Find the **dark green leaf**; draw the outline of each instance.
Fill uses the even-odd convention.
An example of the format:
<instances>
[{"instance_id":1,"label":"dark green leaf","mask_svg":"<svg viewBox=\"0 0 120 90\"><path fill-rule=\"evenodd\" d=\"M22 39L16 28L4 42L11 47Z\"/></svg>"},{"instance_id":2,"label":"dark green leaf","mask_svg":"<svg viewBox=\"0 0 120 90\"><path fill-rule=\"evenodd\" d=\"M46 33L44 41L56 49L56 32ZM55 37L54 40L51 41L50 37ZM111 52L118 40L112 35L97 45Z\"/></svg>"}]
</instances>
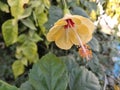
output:
<instances>
[{"instance_id":1,"label":"dark green leaf","mask_svg":"<svg viewBox=\"0 0 120 90\"><path fill-rule=\"evenodd\" d=\"M30 80L29 80L33 87L37 90L66 90L67 85L68 81L68 78L66 70L65 65L61 60L54 55L50 53L42 57L40 61L35 64L30 72L29 77Z\"/></svg>"},{"instance_id":2,"label":"dark green leaf","mask_svg":"<svg viewBox=\"0 0 120 90\"><path fill-rule=\"evenodd\" d=\"M97 4L94 2L87 2L87 1L83 4L86 6L89 11L90 13L90 11L95 10L96 12L97 8Z\"/></svg>"},{"instance_id":3,"label":"dark green leaf","mask_svg":"<svg viewBox=\"0 0 120 90\"><path fill-rule=\"evenodd\" d=\"M89 18L89 15L80 7L73 7L72 10L72 14L79 15Z\"/></svg>"},{"instance_id":4,"label":"dark green leaf","mask_svg":"<svg viewBox=\"0 0 120 90\"><path fill-rule=\"evenodd\" d=\"M72 69L72 72L70 74L70 83L69 84L70 90L100 90L100 87L99 82L96 76L90 71L89 71L84 67L78 67L80 68L76 68Z\"/></svg>"},{"instance_id":5,"label":"dark green leaf","mask_svg":"<svg viewBox=\"0 0 120 90\"><path fill-rule=\"evenodd\" d=\"M27 81L20 86L20 90L35 90L29 82L30 81Z\"/></svg>"},{"instance_id":6,"label":"dark green leaf","mask_svg":"<svg viewBox=\"0 0 120 90\"><path fill-rule=\"evenodd\" d=\"M45 25L47 29L50 29L58 19L62 18L62 10L59 8L55 6L51 6L49 10L49 20L48 21Z\"/></svg>"},{"instance_id":7,"label":"dark green leaf","mask_svg":"<svg viewBox=\"0 0 120 90\"><path fill-rule=\"evenodd\" d=\"M67 55L69 56L60 57L65 63L67 67L69 73L70 72L71 72L72 69L78 67L79 66L76 62L74 57L71 55Z\"/></svg>"},{"instance_id":8,"label":"dark green leaf","mask_svg":"<svg viewBox=\"0 0 120 90\"><path fill-rule=\"evenodd\" d=\"M93 53L93 57L88 63L88 65L92 72L93 72L99 76L103 75L103 71L104 73L103 67L101 67L101 66L98 59L97 55ZM100 61L102 60L100 59L99 57Z\"/></svg>"},{"instance_id":9,"label":"dark green leaf","mask_svg":"<svg viewBox=\"0 0 120 90\"><path fill-rule=\"evenodd\" d=\"M98 52L100 51L100 46L98 41L94 36L91 41L89 43L92 50Z\"/></svg>"}]
</instances>

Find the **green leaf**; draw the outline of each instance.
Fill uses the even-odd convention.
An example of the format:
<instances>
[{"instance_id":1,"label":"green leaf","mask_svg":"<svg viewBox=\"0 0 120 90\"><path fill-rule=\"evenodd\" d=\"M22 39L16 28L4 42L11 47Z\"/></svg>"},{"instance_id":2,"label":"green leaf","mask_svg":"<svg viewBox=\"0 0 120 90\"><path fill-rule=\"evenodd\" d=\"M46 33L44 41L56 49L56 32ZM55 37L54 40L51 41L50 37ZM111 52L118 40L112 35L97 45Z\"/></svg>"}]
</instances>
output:
<instances>
[{"instance_id":1,"label":"green leaf","mask_svg":"<svg viewBox=\"0 0 120 90\"><path fill-rule=\"evenodd\" d=\"M16 78L20 75L24 73L24 69L25 69L23 64L20 60L16 60L12 65L13 75L14 73L15 78Z\"/></svg>"},{"instance_id":2,"label":"green leaf","mask_svg":"<svg viewBox=\"0 0 120 90\"><path fill-rule=\"evenodd\" d=\"M20 86L20 90L35 90L29 82L30 81L27 81Z\"/></svg>"},{"instance_id":3,"label":"green leaf","mask_svg":"<svg viewBox=\"0 0 120 90\"><path fill-rule=\"evenodd\" d=\"M77 68L73 68L71 73L70 74L70 83L69 84L70 90L100 90L100 87L99 82L96 76L90 71L89 71L84 67L81 67Z\"/></svg>"},{"instance_id":4,"label":"green leaf","mask_svg":"<svg viewBox=\"0 0 120 90\"><path fill-rule=\"evenodd\" d=\"M10 85L7 83L1 80L0 81L0 90L18 90L18 88L14 86Z\"/></svg>"},{"instance_id":5,"label":"green leaf","mask_svg":"<svg viewBox=\"0 0 120 90\"><path fill-rule=\"evenodd\" d=\"M31 71L30 72L29 76L29 80L32 85L35 89L36 90L41 90L39 89L44 90L66 90L68 82L68 78L65 65L61 60L54 55L50 53L42 57L40 61L39 61L35 64L34 65Z\"/></svg>"},{"instance_id":6,"label":"green leaf","mask_svg":"<svg viewBox=\"0 0 120 90\"><path fill-rule=\"evenodd\" d=\"M23 24L27 26L28 27L33 30L37 30L33 22L33 21L28 18L26 19L21 20Z\"/></svg>"},{"instance_id":7,"label":"green leaf","mask_svg":"<svg viewBox=\"0 0 120 90\"><path fill-rule=\"evenodd\" d=\"M8 46L16 42L17 41L18 33L18 25L14 19L10 19L6 21L5 21L2 26L2 31L3 37L7 46Z\"/></svg>"},{"instance_id":8,"label":"green leaf","mask_svg":"<svg viewBox=\"0 0 120 90\"><path fill-rule=\"evenodd\" d=\"M0 10L4 12L9 13L9 9L8 5L0 1Z\"/></svg>"}]
</instances>

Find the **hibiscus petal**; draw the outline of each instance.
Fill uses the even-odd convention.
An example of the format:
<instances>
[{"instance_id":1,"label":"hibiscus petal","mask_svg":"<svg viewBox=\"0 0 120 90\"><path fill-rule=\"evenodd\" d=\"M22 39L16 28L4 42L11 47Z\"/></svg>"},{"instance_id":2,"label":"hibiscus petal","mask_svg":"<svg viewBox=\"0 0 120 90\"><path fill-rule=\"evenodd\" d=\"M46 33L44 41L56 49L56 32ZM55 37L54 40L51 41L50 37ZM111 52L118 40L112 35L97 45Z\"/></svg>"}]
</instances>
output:
<instances>
[{"instance_id":1,"label":"hibiscus petal","mask_svg":"<svg viewBox=\"0 0 120 90\"><path fill-rule=\"evenodd\" d=\"M80 36L81 39L83 44L85 44L89 42L92 38L92 35L88 35L90 36L87 35L85 36Z\"/></svg>"},{"instance_id":2,"label":"hibiscus petal","mask_svg":"<svg viewBox=\"0 0 120 90\"><path fill-rule=\"evenodd\" d=\"M80 25L82 21L78 18L74 17L71 18L73 22L77 25Z\"/></svg>"},{"instance_id":3,"label":"hibiscus petal","mask_svg":"<svg viewBox=\"0 0 120 90\"><path fill-rule=\"evenodd\" d=\"M67 22L63 19L64 18L60 19L53 25L62 26L67 24Z\"/></svg>"},{"instance_id":4,"label":"hibiscus petal","mask_svg":"<svg viewBox=\"0 0 120 90\"><path fill-rule=\"evenodd\" d=\"M56 44L59 48L67 50L71 48L73 44L72 43L70 40L70 38L68 32L68 31L63 28L62 30L61 28L61 33L59 33L56 37L55 42Z\"/></svg>"},{"instance_id":5,"label":"hibiscus petal","mask_svg":"<svg viewBox=\"0 0 120 90\"><path fill-rule=\"evenodd\" d=\"M95 27L92 21L89 19L82 16L77 15L73 15L74 18L78 18L81 22L83 24L88 28L91 33L93 33L95 29Z\"/></svg>"},{"instance_id":6,"label":"hibiscus petal","mask_svg":"<svg viewBox=\"0 0 120 90\"><path fill-rule=\"evenodd\" d=\"M73 29L69 29L69 36L72 43L76 45L79 45L80 43L78 39L74 30L74 27Z\"/></svg>"},{"instance_id":7,"label":"hibiscus petal","mask_svg":"<svg viewBox=\"0 0 120 90\"><path fill-rule=\"evenodd\" d=\"M53 26L49 31L47 34L47 40L50 41L54 41L56 37L60 32L61 34L61 31L62 27L60 26Z\"/></svg>"},{"instance_id":8,"label":"hibiscus petal","mask_svg":"<svg viewBox=\"0 0 120 90\"><path fill-rule=\"evenodd\" d=\"M85 25L81 24L82 25L77 25L76 27L76 31L78 34L83 44L89 42L92 38L92 34L89 30Z\"/></svg>"}]
</instances>

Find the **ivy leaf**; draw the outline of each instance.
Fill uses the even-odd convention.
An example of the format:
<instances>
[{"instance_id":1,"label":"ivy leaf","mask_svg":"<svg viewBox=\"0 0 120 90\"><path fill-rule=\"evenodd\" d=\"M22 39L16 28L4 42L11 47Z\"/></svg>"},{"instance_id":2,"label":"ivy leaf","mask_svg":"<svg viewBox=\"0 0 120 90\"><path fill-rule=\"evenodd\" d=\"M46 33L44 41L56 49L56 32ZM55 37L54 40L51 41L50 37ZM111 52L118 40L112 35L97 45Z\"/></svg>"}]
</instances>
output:
<instances>
[{"instance_id":1,"label":"ivy leaf","mask_svg":"<svg viewBox=\"0 0 120 90\"><path fill-rule=\"evenodd\" d=\"M22 61L23 65L27 66L28 64L27 58L23 57L22 59L21 57L21 63Z\"/></svg>"},{"instance_id":2,"label":"ivy leaf","mask_svg":"<svg viewBox=\"0 0 120 90\"><path fill-rule=\"evenodd\" d=\"M21 49L22 48L23 55L28 59L30 63L36 62L38 60L37 47L36 43L28 41L27 43L27 41L22 45Z\"/></svg>"},{"instance_id":3,"label":"ivy leaf","mask_svg":"<svg viewBox=\"0 0 120 90\"><path fill-rule=\"evenodd\" d=\"M22 34L18 36L18 40L16 40L20 43L24 43L27 38L28 37L24 34Z\"/></svg>"},{"instance_id":4,"label":"ivy leaf","mask_svg":"<svg viewBox=\"0 0 120 90\"><path fill-rule=\"evenodd\" d=\"M0 1L0 10L5 12L8 13L9 13L9 9L8 5Z\"/></svg>"},{"instance_id":5,"label":"ivy leaf","mask_svg":"<svg viewBox=\"0 0 120 90\"><path fill-rule=\"evenodd\" d=\"M30 8L26 8L24 12L20 17L19 15L19 19L22 19L27 17L31 15L32 9L33 8L28 7Z\"/></svg>"},{"instance_id":6,"label":"ivy leaf","mask_svg":"<svg viewBox=\"0 0 120 90\"><path fill-rule=\"evenodd\" d=\"M34 65L31 71L30 72L29 76L29 80L32 85L35 89L36 90L41 90L39 89L44 90L66 90L68 81L68 78L66 70L65 65L61 60L54 55L50 53L42 57L40 61L39 61L35 64Z\"/></svg>"},{"instance_id":7,"label":"ivy leaf","mask_svg":"<svg viewBox=\"0 0 120 90\"><path fill-rule=\"evenodd\" d=\"M8 3L10 6L11 13L14 18L19 19L19 18L24 12L24 4L26 4L30 1L28 0L8 0ZM16 14L16 12L17 12L17 13Z\"/></svg>"},{"instance_id":8,"label":"ivy leaf","mask_svg":"<svg viewBox=\"0 0 120 90\"><path fill-rule=\"evenodd\" d=\"M16 42L17 41L18 33L18 25L14 19L10 19L6 21L5 21L2 26L2 31L3 37L7 46L8 46Z\"/></svg>"},{"instance_id":9,"label":"ivy leaf","mask_svg":"<svg viewBox=\"0 0 120 90\"><path fill-rule=\"evenodd\" d=\"M16 60L12 65L13 75L14 73L15 78L16 78L24 72L24 67L23 63L19 60Z\"/></svg>"},{"instance_id":10,"label":"ivy leaf","mask_svg":"<svg viewBox=\"0 0 120 90\"><path fill-rule=\"evenodd\" d=\"M32 30L30 31L29 32L29 40L30 40L36 43L39 41L40 41L44 40L40 37L41 36L34 31Z\"/></svg>"},{"instance_id":11,"label":"ivy leaf","mask_svg":"<svg viewBox=\"0 0 120 90\"><path fill-rule=\"evenodd\" d=\"M1 80L0 81L0 90L18 90L18 88L14 86L10 85L5 82Z\"/></svg>"},{"instance_id":12,"label":"ivy leaf","mask_svg":"<svg viewBox=\"0 0 120 90\"><path fill-rule=\"evenodd\" d=\"M80 67L76 68L73 68L71 73L70 74L70 83L69 84L70 90L100 90L100 87L99 82L96 76L90 71L89 71L84 67Z\"/></svg>"},{"instance_id":13,"label":"ivy leaf","mask_svg":"<svg viewBox=\"0 0 120 90\"><path fill-rule=\"evenodd\" d=\"M21 20L23 24L27 26L28 27L33 30L37 30L33 22L33 21L28 18L26 19Z\"/></svg>"},{"instance_id":14,"label":"ivy leaf","mask_svg":"<svg viewBox=\"0 0 120 90\"><path fill-rule=\"evenodd\" d=\"M47 20L47 14L43 12L39 14L37 14L37 17L39 26L43 25L46 21L47 23L48 18Z\"/></svg>"}]
</instances>

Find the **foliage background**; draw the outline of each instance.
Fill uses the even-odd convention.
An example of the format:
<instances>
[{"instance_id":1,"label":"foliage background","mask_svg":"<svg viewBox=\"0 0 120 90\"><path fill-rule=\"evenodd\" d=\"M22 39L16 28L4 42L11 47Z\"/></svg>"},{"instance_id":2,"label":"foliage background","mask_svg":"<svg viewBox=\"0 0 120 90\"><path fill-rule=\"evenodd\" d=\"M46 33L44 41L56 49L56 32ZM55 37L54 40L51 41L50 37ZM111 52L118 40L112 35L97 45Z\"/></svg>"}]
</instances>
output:
<instances>
[{"instance_id":1,"label":"foliage background","mask_svg":"<svg viewBox=\"0 0 120 90\"><path fill-rule=\"evenodd\" d=\"M8 83L16 86L22 88L21 90L27 89L34 90L40 90L36 88L45 88L34 85L35 81L35 77L32 73L36 73L36 75L44 75L44 70L43 73L40 67L41 73L34 71L37 69L39 70L38 66L41 65L40 62L36 64L33 64L38 61L47 60L44 58L40 59L46 54L49 59L54 57L56 61L56 65L60 65L58 63L64 63L62 67L67 66L67 71L64 67L60 74L56 76L63 75L66 79L60 82L65 82L64 86L68 82L67 77L66 71L72 75L76 78L75 76L81 76L83 80L79 78L79 82L70 79L69 83L68 90L79 90L80 87L82 90L97 90L95 86L90 84L92 79L88 77L90 82L83 83L83 88L79 86L80 83L84 81L84 78L89 72L92 78L98 78L93 83L99 84L97 80L98 79L102 90L118 90L119 86L119 58L119 32L118 25L119 27L120 8L118 8L120 4L120 0L67 0L68 6L72 14L82 15L83 16L91 19L96 25L96 29L94 33L93 38L89 43L91 47L93 53L93 57L91 61L87 62L79 56L78 52L76 47L72 47L70 50L66 51L60 49L56 47L55 43L49 43L46 39L46 34L55 22L63 16L63 5L62 0L25 0L27 1L21 0L22 1L16 0L17 1L11 0L0 0L0 28L1 26L0 33L0 79ZM109 18L116 18L118 22L112 28L108 28L109 24L103 27L103 23L102 25L100 21L103 14L111 17ZM5 84L0 80L1 86L0 90L6 87L7 89L9 85ZM15 86L11 86L11 90L17 90ZM46 53L53 52L56 56ZM99 5L101 5L103 11L101 14L101 9ZM87 89L84 89L84 87L88 87L87 85L91 85ZM64 89L53 89L56 90L66 90ZM52 89L42 89L45 90L54 90ZM60 77L53 77L58 79L62 77ZM63 62L59 61L58 59L62 60ZM54 60L50 62L55 62ZM48 78L48 81L43 83L49 82ZM35 76L39 78L39 76ZM76 86L74 85L76 82ZM83 66L85 67L78 67ZM107 35L106 33L107 30ZM42 82L37 82L40 83Z\"/></svg>"}]
</instances>

